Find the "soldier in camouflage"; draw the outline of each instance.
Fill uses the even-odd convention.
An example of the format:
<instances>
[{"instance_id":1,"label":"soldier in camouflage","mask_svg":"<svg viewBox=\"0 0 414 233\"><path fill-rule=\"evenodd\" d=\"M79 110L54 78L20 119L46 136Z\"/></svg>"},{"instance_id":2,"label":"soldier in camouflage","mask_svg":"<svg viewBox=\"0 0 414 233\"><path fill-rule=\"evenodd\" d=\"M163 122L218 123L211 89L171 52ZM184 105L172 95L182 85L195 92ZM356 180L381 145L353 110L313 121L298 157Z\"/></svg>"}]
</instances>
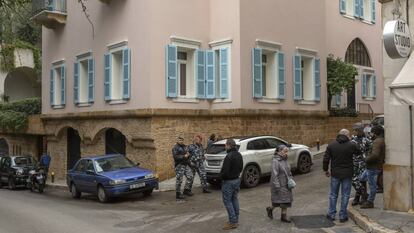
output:
<instances>
[{"instance_id":1,"label":"soldier in camouflage","mask_svg":"<svg viewBox=\"0 0 414 233\"><path fill-rule=\"evenodd\" d=\"M206 171L204 165L204 159L205 161L204 153L204 149L201 143L202 143L202 138L199 134L194 137L194 143L188 146L188 152L190 155L190 162L194 177L196 172L197 172L200 178L201 184L203 188L203 193L210 193L210 192L207 188L207 180ZM190 191L192 186L191 184L190 189ZM189 194L192 195L192 193Z\"/></svg>"},{"instance_id":2,"label":"soldier in camouflage","mask_svg":"<svg viewBox=\"0 0 414 233\"><path fill-rule=\"evenodd\" d=\"M181 192L181 187L183 180L184 175L186 177L186 181L184 189L184 193L188 193L189 191L191 194L191 186L193 182L193 174L191 168L190 168L188 159L189 155L187 149L187 148L184 143L184 139L182 137L178 137L178 139L177 144L173 147L172 152L175 164L176 180L176 199L179 200L183 200L184 198Z\"/></svg>"},{"instance_id":3,"label":"soldier in camouflage","mask_svg":"<svg viewBox=\"0 0 414 233\"><path fill-rule=\"evenodd\" d=\"M365 135L364 130L364 125L358 123L353 126L354 133L356 134L352 138L352 142L354 142L358 147L361 153L355 154L354 153L353 158L354 174L352 180L352 184L355 190L356 190L356 194L353 202L352 203L353 206L358 205L365 202L368 196L367 191L367 186L366 181L361 181L360 177L366 168L365 158L368 154L371 149L372 145L372 141Z\"/></svg>"}]
</instances>

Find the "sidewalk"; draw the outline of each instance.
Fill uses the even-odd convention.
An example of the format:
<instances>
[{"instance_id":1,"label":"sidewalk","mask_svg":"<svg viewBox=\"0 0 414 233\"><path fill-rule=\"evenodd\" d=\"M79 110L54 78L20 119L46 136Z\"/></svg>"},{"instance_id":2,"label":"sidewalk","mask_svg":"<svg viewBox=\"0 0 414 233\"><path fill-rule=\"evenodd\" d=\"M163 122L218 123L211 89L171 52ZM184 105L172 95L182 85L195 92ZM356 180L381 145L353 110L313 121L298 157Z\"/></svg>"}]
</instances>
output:
<instances>
[{"instance_id":1,"label":"sidewalk","mask_svg":"<svg viewBox=\"0 0 414 233\"><path fill-rule=\"evenodd\" d=\"M174 191L175 189L175 184L176 180L175 177L170 179L163 181L159 183L159 190L157 190L163 192L166 191ZM53 183L50 183L50 179L48 179L47 186L49 188L54 188L59 189L68 190L68 188L65 180L57 180ZM325 144L320 146L319 150L318 151L316 146L311 148L310 149L311 154L315 157L323 156L327 146L327 144ZM199 178L197 174L194 180L193 187L201 187L200 179Z\"/></svg>"},{"instance_id":2,"label":"sidewalk","mask_svg":"<svg viewBox=\"0 0 414 233\"><path fill-rule=\"evenodd\" d=\"M366 232L375 233L398 233L396 232L410 233L414 232L414 214L405 213L401 212L388 211L383 209L383 194L377 194L376 199L374 204L375 208L373 209L360 209L359 206L354 208L351 204L352 200L350 200L349 211L348 209L349 215L356 223L360 227Z\"/></svg>"}]
</instances>

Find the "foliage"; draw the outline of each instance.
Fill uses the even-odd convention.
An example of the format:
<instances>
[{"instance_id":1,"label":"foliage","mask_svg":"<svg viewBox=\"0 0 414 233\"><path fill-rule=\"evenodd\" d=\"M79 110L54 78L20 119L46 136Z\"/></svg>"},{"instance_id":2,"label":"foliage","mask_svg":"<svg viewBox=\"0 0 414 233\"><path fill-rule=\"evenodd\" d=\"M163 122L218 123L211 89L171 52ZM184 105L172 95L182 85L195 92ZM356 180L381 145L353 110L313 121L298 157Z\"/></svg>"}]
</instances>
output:
<instances>
[{"instance_id":1,"label":"foliage","mask_svg":"<svg viewBox=\"0 0 414 233\"><path fill-rule=\"evenodd\" d=\"M8 103L0 103L0 129L14 131L19 131L27 128L28 120L29 115L37 114L41 114L41 98L29 98L31 99L26 99L14 102Z\"/></svg>"},{"instance_id":2,"label":"foliage","mask_svg":"<svg viewBox=\"0 0 414 233\"><path fill-rule=\"evenodd\" d=\"M350 107L345 107L347 108L334 108L330 109L330 116L337 117L357 117L358 115L357 111L354 109Z\"/></svg>"},{"instance_id":3,"label":"foliage","mask_svg":"<svg viewBox=\"0 0 414 233\"><path fill-rule=\"evenodd\" d=\"M40 49L27 42L17 40L12 43L11 43L4 45L0 51L0 69L5 72L9 72L15 68L15 55L14 51L17 49L28 49L32 51L33 52L34 60L34 68L37 74L40 76L41 72L41 56Z\"/></svg>"}]
</instances>

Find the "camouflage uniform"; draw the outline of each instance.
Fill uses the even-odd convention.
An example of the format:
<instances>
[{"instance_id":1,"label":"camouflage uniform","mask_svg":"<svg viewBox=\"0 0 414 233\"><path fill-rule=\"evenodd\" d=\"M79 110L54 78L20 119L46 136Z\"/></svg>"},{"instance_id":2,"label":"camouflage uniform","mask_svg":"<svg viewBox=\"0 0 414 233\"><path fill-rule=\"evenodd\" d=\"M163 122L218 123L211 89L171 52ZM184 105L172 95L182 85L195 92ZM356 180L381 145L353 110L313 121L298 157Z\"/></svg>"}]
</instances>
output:
<instances>
[{"instance_id":1,"label":"camouflage uniform","mask_svg":"<svg viewBox=\"0 0 414 233\"><path fill-rule=\"evenodd\" d=\"M358 196L363 196L367 194L366 182L361 182L360 177L365 170L366 168L365 158L368 154L371 149L372 145L372 141L368 138L364 136L363 137L353 136L351 141L358 145L358 149L362 152L361 153L353 155L353 159L354 173L352 179L352 184Z\"/></svg>"},{"instance_id":2,"label":"camouflage uniform","mask_svg":"<svg viewBox=\"0 0 414 233\"><path fill-rule=\"evenodd\" d=\"M194 177L187 158L185 158L185 154L187 153L187 149L185 145L181 145L177 143L174 147L173 146L172 152L174 159L175 164L176 180L176 192L180 192L181 194L181 187L183 180L183 176L187 177L186 178L186 182L185 185L184 190L191 190L191 188L193 181L193 177Z\"/></svg>"},{"instance_id":3,"label":"camouflage uniform","mask_svg":"<svg viewBox=\"0 0 414 233\"><path fill-rule=\"evenodd\" d=\"M206 171L204 165L204 159L205 161L204 154L204 149L202 145L200 144L195 144L195 143L188 146L188 151L190 155L190 162L193 174L194 177L196 172L197 172L200 178L200 181L203 188L205 191L207 188L207 180ZM192 187L192 182L190 188L191 189Z\"/></svg>"}]
</instances>

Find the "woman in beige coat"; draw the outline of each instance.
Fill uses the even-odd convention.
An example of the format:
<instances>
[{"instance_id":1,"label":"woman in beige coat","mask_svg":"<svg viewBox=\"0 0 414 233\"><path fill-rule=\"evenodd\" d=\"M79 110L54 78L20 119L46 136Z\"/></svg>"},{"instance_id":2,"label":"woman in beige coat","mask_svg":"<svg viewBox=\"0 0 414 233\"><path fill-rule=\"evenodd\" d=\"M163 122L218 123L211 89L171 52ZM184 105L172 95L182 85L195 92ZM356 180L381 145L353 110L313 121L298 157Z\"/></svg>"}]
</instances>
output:
<instances>
[{"instance_id":1,"label":"woman in beige coat","mask_svg":"<svg viewBox=\"0 0 414 233\"><path fill-rule=\"evenodd\" d=\"M267 213L269 218L273 219L273 211L275 207L281 207L281 221L288 223L292 222L287 218L287 208L290 208L293 200L292 190L288 186L288 177L292 177L289 164L287 159L288 155L289 148L285 145L281 145L277 147L274 157L272 161L271 180L271 198L272 206L266 208Z\"/></svg>"}]
</instances>

